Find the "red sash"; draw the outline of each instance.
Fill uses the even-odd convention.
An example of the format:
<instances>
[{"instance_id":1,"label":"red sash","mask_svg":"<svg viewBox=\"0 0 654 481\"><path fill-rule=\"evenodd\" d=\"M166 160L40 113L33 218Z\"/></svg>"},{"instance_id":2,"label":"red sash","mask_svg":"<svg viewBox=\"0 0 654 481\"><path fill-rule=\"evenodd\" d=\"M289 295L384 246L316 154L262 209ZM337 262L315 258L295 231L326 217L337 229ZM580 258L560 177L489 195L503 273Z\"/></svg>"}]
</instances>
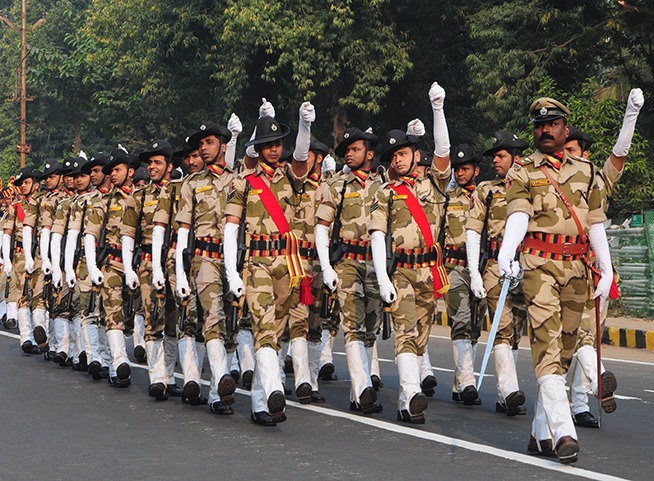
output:
<instances>
[{"instance_id":1,"label":"red sash","mask_svg":"<svg viewBox=\"0 0 654 481\"><path fill-rule=\"evenodd\" d=\"M434 285L434 298L440 298L449 290L450 284L443 263L441 246L434 242L430 224L422 207L410 188L404 184L390 186L396 193L403 196L406 205L417 224L422 234L428 249L434 247L437 253L437 259L432 265L432 273ZM389 211L388 215L392 215Z\"/></svg>"},{"instance_id":2,"label":"red sash","mask_svg":"<svg viewBox=\"0 0 654 481\"><path fill-rule=\"evenodd\" d=\"M19 202L15 204L14 205L15 213L16 217L20 220L21 223L23 223L25 218L25 213L22 206L20 202Z\"/></svg>"},{"instance_id":3,"label":"red sash","mask_svg":"<svg viewBox=\"0 0 654 481\"><path fill-rule=\"evenodd\" d=\"M313 302L313 297L311 294L310 280L306 274L301 260L299 242L296 236L291 230L284 211L272 191L263 177L253 173L245 177L254 190L260 190L259 197L264 206L278 229L279 233L283 235L286 241L286 252L285 256L290 276L290 287L300 287L300 303L310 306Z\"/></svg>"}]
</instances>

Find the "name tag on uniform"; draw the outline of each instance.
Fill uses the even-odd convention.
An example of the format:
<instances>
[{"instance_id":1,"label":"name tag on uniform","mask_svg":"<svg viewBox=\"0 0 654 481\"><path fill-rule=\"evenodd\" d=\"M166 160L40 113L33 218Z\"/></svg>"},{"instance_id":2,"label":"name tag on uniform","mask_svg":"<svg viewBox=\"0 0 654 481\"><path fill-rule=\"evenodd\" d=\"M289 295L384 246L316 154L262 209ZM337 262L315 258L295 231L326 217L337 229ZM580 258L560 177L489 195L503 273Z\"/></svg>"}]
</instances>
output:
<instances>
[{"instance_id":1,"label":"name tag on uniform","mask_svg":"<svg viewBox=\"0 0 654 481\"><path fill-rule=\"evenodd\" d=\"M506 193L494 193L492 197L493 199L497 199L506 198Z\"/></svg>"},{"instance_id":2,"label":"name tag on uniform","mask_svg":"<svg viewBox=\"0 0 654 481\"><path fill-rule=\"evenodd\" d=\"M450 211L461 211L466 210L467 207L462 205L448 205L447 210Z\"/></svg>"},{"instance_id":3,"label":"name tag on uniform","mask_svg":"<svg viewBox=\"0 0 654 481\"><path fill-rule=\"evenodd\" d=\"M117 211L121 211L122 209L122 207L120 206L113 206L109 208L109 211L112 212Z\"/></svg>"},{"instance_id":4,"label":"name tag on uniform","mask_svg":"<svg viewBox=\"0 0 654 481\"><path fill-rule=\"evenodd\" d=\"M360 197L360 193L356 192L351 192L353 193L346 193L344 196L344 198L348 199L351 198L358 198Z\"/></svg>"},{"instance_id":5,"label":"name tag on uniform","mask_svg":"<svg viewBox=\"0 0 654 481\"><path fill-rule=\"evenodd\" d=\"M156 205L158 204L158 200L154 200L152 201L146 202L144 203L144 207L148 207L151 206Z\"/></svg>"},{"instance_id":6,"label":"name tag on uniform","mask_svg":"<svg viewBox=\"0 0 654 481\"><path fill-rule=\"evenodd\" d=\"M263 191L263 189L250 189L248 193L248 195L260 195Z\"/></svg>"},{"instance_id":7,"label":"name tag on uniform","mask_svg":"<svg viewBox=\"0 0 654 481\"><path fill-rule=\"evenodd\" d=\"M531 181L531 186L533 187L537 187L541 186L550 185L551 183L552 182L548 179L537 179Z\"/></svg>"},{"instance_id":8,"label":"name tag on uniform","mask_svg":"<svg viewBox=\"0 0 654 481\"><path fill-rule=\"evenodd\" d=\"M201 187L195 190L196 195L197 194L211 190L214 187L211 185L206 185L208 186Z\"/></svg>"},{"instance_id":9,"label":"name tag on uniform","mask_svg":"<svg viewBox=\"0 0 654 481\"><path fill-rule=\"evenodd\" d=\"M397 194L393 196L393 200L405 200L409 197L406 195L401 194Z\"/></svg>"}]
</instances>

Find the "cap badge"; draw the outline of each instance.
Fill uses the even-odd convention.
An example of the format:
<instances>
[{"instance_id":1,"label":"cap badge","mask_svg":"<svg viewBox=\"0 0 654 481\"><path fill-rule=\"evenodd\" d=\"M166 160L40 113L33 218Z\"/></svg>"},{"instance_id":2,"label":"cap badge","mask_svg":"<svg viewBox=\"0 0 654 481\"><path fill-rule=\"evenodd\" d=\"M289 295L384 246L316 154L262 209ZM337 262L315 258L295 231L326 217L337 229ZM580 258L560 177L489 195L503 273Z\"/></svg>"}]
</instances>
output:
<instances>
[{"instance_id":1,"label":"cap badge","mask_svg":"<svg viewBox=\"0 0 654 481\"><path fill-rule=\"evenodd\" d=\"M546 107L542 107L539 112L541 116L542 115L546 115L547 113L547 109Z\"/></svg>"},{"instance_id":2,"label":"cap badge","mask_svg":"<svg viewBox=\"0 0 654 481\"><path fill-rule=\"evenodd\" d=\"M276 124L272 124L271 127L270 127L273 132L276 132L278 128Z\"/></svg>"},{"instance_id":3,"label":"cap badge","mask_svg":"<svg viewBox=\"0 0 654 481\"><path fill-rule=\"evenodd\" d=\"M345 139L349 138L350 134L349 133L345 133L344 136Z\"/></svg>"},{"instance_id":4,"label":"cap badge","mask_svg":"<svg viewBox=\"0 0 654 481\"><path fill-rule=\"evenodd\" d=\"M497 143L498 139L495 137L493 137L492 140L493 144Z\"/></svg>"},{"instance_id":5,"label":"cap badge","mask_svg":"<svg viewBox=\"0 0 654 481\"><path fill-rule=\"evenodd\" d=\"M393 145L396 143L396 139L394 138L390 138L389 141L390 144Z\"/></svg>"},{"instance_id":6,"label":"cap badge","mask_svg":"<svg viewBox=\"0 0 654 481\"><path fill-rule=\"evenodd\" d=\"M76 162L74 163L74 167L78 167L79 164Z\"/></svg>"},{"instance_id":7,"label":"cap badge","mask_svg":"<svg viewBox=\"0 0 654 481\"><path fill-rule=\"evenodd\" d=\"M154 149L158 148L158 143L154 143L153 146L153 148L156 148Z\"/></svg>"},{"instance_id":8,"label":"cap badge","mask_svg":"<svg viewBox=\"0 0 654 481\"><path fill-rule=\"evenodd\" d=\"M49 163L46 163L45 168L48 169L51 167Z\"/></svg>"},{"instance_id":9,"label":"cap badge","mask_svg":"<svg viewBox=\"0 0 654 481\"><path fill-rule=\"evenodd\" d=\"M200 126L200 130L206 130L206 126L207 125L203 124Z\"/></svg>"},{"instance_id":10,"label":"cap badge","mask_svg":"<svg viewBox=\"0 0 654 481\"><path fill-rule=\"evenodd\" d=\"M186 137L185 140L186 143L188 143L190 137Z\"/></svg>"},{"instance_id":11,"label":"cap badge","mask_svg":"<svg viewBox=\"0 0 654 481\"><path fill-rule=\"evenodd\" d=\"M457 155L459 158L463 158L465 155L463 151L459 151Z\"/></svg>"}]
</instances>

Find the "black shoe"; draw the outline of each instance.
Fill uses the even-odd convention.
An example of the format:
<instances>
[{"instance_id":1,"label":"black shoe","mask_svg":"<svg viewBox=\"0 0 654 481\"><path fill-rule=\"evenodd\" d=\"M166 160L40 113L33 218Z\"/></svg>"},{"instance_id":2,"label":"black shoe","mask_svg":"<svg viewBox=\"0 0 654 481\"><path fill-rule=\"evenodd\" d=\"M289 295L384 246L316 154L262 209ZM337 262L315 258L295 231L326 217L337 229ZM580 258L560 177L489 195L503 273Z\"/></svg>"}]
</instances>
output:
<instances>
[{"instance_id":1,"label":"black shoe","mask_svg":"<svg viewBox=\"0 0 654 481\"><path fill-rule=\"evenodd\" d=\"M375 391L379 391L384 385L379 376L374 374L370 376L371 382L371 383Z\"/></svg>"},{"instance_id":2,"label":"black shoe","mask_svg":"<svg viewBox=\"0 0 654 481\"><path fill-rule=\"evenodd\" d=\"M595 418L591 412L588 411L573 415L573 420L575 425L577 426L591 428L599 428L599 421Z\"/></svg>"},{"instance_id":3,"label":"black shoe","mask_svg":"<svg viewBox=\"0 0 654 481\"><path fill-rule=\"evenodd\" d=\"M223 405L231 405L235 403L234 393L236 389L236 383L231 375L223 375L218 384L218 395Z\"/></svg>"},{"instance_id":4,"label":"black shoe","mask_svg":"<svg viewBox=\"0 0 654 481\"><path fill-rule=\"evenodd\" d=\"M251 412L251 420L256 424L264 426L276 426L277 424L273 418L269 413L265 412L256 412L258 413Z\"/></svg>"},{"instance_id":5,"label":"black shoe","mask_svg":"<svg viewBox=\"0 0 654 481\"><path fill-rule=\"evenodd\" d=\"M107 366L102 366L101 369L100 373L101 379L109 379L110 375L109 374L109 367Z\"/></svg>"},{"instance_id":6,"label":"black shoe","mask_svg":"<svg viewBox=\"0 0 654 481\"><path fill-rule=\"evenodd\" d=\"M240 372L237 370L231 370L230 373L230 374L233 379L237 384L240 378Z\"/></svg>"},{"instance_id":7,"label":"black shoe","mask_svg":"<svg viewBox=\"0 0 654 481\"><path fill-rule=\"evenodd\" d=\"M131 369L130 365L126 362L124 362L120 364L116 370L116 377L122 381L126 381L125 380L129 381L131 374Z\"/></svg>"},{"instance_id":8,"label":"black shoe","mask_svg":"<svg viewBox=\"0 0 654 481\"><path fill-rule=\"evenodd\" d=\"M311 401L312 389L310 384L305 382L299 385L296 389L296 395L300 404L309 404Z\"/></svg>"},{"instance_id":9,"label":"black shoe","mask_svg":"<svg viewBox=\"0 0 654 481\"><path fill-rule=\"evenodd\" d=\"M372 404L371 412L370 412L366 414L371 414L379 413L383 412L383 406L376 402ZM350 411L355 412L362 412L362 409L360 404L354 401L350 401Z\"/></svg>"},{"instance_id":10,"label":"black shoe","mask_svg":"<svg viewBox=\"0 0 654 481\"><path fill-rule=\"evenodd\" d=\"M43 348L42 351L44 354L44 359L48 361L54 361L55 355L56 357L56 352L54 351L49 350L46 352L43 351Z\"/></svg>"},{"instance_id":11,"label":"black shoe","mask_svg":"<svg viewBox=\"0 0 654 481\"><path fill-rule=\"evenodd\" d=\"M451 395L453 403L454 402L462 402L461 396L459 392L457 391L452 391Z\"/></svg>"},{"instance_id":12,"label":"black shoe","mask_svg":"<svg viewBox=\"0 0 654 481\"><path fill-rule=\"evenodd\" d=\"M42 326L35 326L33 329L33 336L38 346L42 352L47 352L48 348L48 341L47 334L45 330Z\"/></svg>"},{"instance_id":13,"label":"black shoe","mask_svg":"<svg viewBox=\"0 0 654 481\"><path fill-rule=\"evenodd\" d=\"M216 401L210 404L210 409L212 413L219 415L231 415L235 413L231 405L227 405L220 401Z\"/></svg>"},{"instance_id":14,"label":"black shoe","mask_svg":"<svg viewBox=\"0 0 654 481\"><path fill-rule=\"evenodd\" d=\"M165 387L167 387L167 391L169 396L172 397L182 397L183 395L183 390L179 388L176 384L169 384Z\"/></svg>"},{"instance_id":15,"label":"black shoe","mask_svg":"<svg viewBox=\"0 0 654 481\"><path fill-rule=\"evenodd\" d=\"M565 464L570 464L576 462L578 459L579 446L577 441L570 436L563 436L558 442L555 449L556 455L560 463Z\"/></svg>"},{"instance_id":16,"label":"black shoe","mask_svg":"<svg viewBox=\"0 0 654 481\"><path fill-rule=\"evenodd\" d=\"M515 414L508 414L507 411L505 404L501 402L496 402L496 411L497 413L506 414L509 416L521 415L525 415L527 414L527 410L525 406L517 406L515 409ZM480 401L479 398L478 401ZM478 403L481 404L481 402Z\"/></svg>"},{"instance_id":17,"label":"black shoe","mask_svg":"<svg viewBox=\"0 0 654 481\"><path fill-rule=\"evenodd\" d=\"M154 397L158 401L164 401L168 399L167 389L165 384L161 382L150 384L148 389L148 393L150 397Z\"/></svg>"},{"instance_id":18,"label":"black shoe","mask_svg":"<svg viewBox=\"0 0 654 481\"><path fill-rule=\"evenodd\" d=\"M377 394L373 387L366 387L361 394L359 398L359 403L363 414L371 414L375 412L374 409L375 402L377 401Z\"/></svg>"},{"instance_id":19,"label":"black shoe","mask_svg":"<svg viewBox=\"0 0 654 481\"><path fill-rule=\"evenodd\" d=\"M617 409L617 405L614 397L614 393L617 389L617 380L614 374L610 371L606 371L601 375L602 385L602 398L601 405L604 412L608 413L612 413Z\"/></svg>"},{"instance_id":20,"label":"black shoe","mask_svg":"<svg viewBox=\"0 0 654 481\"><path fill-rule=\"evenodd\" d=\"M504 408L505 406L506 415L510 417L515 416L519 414L519 408L523 406L525 402L525 397L524 392L518 390L508 395L506 398Z\"/></svg>"},{"instance_id":21,"label":"black shoe","mask_svg":"<svg viewBox=\"0 0 654 481\"><path fill-rule=\"evenodd\" d=\"M247 390L251 390L252 383L254 374L252 370L248 370L243 373L242 378L242 382L243 388Z\"/></svg>"},{"instance_id":22,"label":"black shoe","mask_svg":"<svg viewBox=\"0 0 654 481\"><path fill-rule=\"evenodd\" d=\"M52 361L63 367L65 367L68 360L68 355L64 352L57 352L54 357Z\"/></svg>"},{"instance_id":23,"label":"black shoe","mask_svg":"<svg viewBox=\"0 0 654 481\"><path fill-rule=\"evenodd\" d=\"M460 395L460 398L464 405L465 406L473 406L476 399L478 399L478 391L474 385L469 385L464 388Z\"/></svg>"},{"instance_id":24,"label":"black shoe","mask_svg":"<svg viewBox=\"0 0 654 481\"><path fill-rule=\"evenodd\" d=\"M397 420L403 422L414 424L425 424L425 419L424 412L415 415L411 415L407 410L397 411Z\"/></svg>"},{"instance_id":25,"label":"black shoe","mask_svg":"<svg viewBox=\"0 0 654 481\"><path fill-rule=\"evenodd\" d=\"M189 400L199 397L201 393L201 387L197 382L193 381L188 381L190 382L185 383L182 391L182 402L189 402L190 405Z\"/></svg>"},{"instance_id":26,"label":"black shoe","mask_svg":"<svg viewBox=\"0 0 654 481\"><path fill-rule=\"evenodd\" d=\"M540 441L540 449L537 442L533 435L530 435L527 449L528 453L552 458L557 457L555 452L552 446L552 443L550 439Z\"/></svg>"},{"instance_id":27,"label":"black shoe","mask_svg":"<svg viewBox=\"0 0 654 481\"><path fill-rule=\"evenodd\" d=\"M321 395L318 391L313 391L311 394L310 399L310 403L315 404L324 404L326 401L325 397Z\"/></svg>"},{"instance_id":28,"label":"black shoe","mask_svg":"<svg viewBox=\"0 0 654 481\"><path fill-rule=\"evenodd\" d=\"M88 368L88 363L87 356L85 351L82 351L79 355L78 357L80 366L81 366L81 371L86 371Z\"/></svg>"},{"instance_id":29,"label":"black shoe","mask_svg":"<svg viewBox=\"0 0 654 481\"><path fill-rule=\"evenodd\" d=\"M268 409L272 417L275 422L282 422L286 420L286 415L285 417L284 411L286 404L285 398L284 394L280 391L274 391L268 398L267 403Z\"/></svg>"},{"instance_id":30,"label":"black shoe","mask_svg":"<svg viewBox=\"0 0 654 481\"><path fill-rule=\"evenodd\" d=\"M421 385L421 389L424 394L430 397L434 395L437 384L437 379L432 375L428 375L422 380Z\"/></svg>"},{"instance_id":31,"label":"black shoe","mask_svg":"<svg viewBox=\"0 0 654 481\"><path fill-rule=\"evenodd\" d=\"M288 375L292 375L294 374L292 358L291 357L287 355L284 361L284 364L283 369L284 373Z\"/></svg>"},{"instance_id":32,"label":"black shoe","mask_svg":"<svg viewBox=\"0 0 654 481\"><path fill-rule=\"evenodd\" d=\"M41 354L41 350L29 340L26 340L21 346L21 348L24 354L29 355L37 354Z\"/></svg>"},{"instance_id":33,"label":"black shoe","mask_svg":"<svg viewBox=\"0 0 654 481\"><path fill-rule=\"evenodd\" d=\"M3 321L3 324L6 329L12 330L17 328L17 323L16 319L6 319L6 317Z\"/></svg>"},{"instance_id":34,"label":"black shoe","mask_svg":"<svg viewBox=\"0 0 654 481\"><path fill-rule=\"evenodd\" d=\"M422 393L416 393L411 399L409 403L409 410L411 415L414 416L423 413L428 407L428 401L426 396Z\"/></svg>"},{"instance_id":35,"label":"black shoe","mask_svg":"<svg viewBox=\"0 0 654 481\"><path fill-rule=\"evenodd\" d=\"M143 364L147 363L147 356L146 351L144 347L140 345L138 345L134 347L134 349L133 353L138 363Z\"/></svg>"},{"instance_id":36,"label":"black shoe","mask_svg":"<svg viewBox=\"0 0 654 481\"><path fill-rule=\"evenodd\" d=\"M91 376L93 380L98 380L102 379L102 368L101 364L97 361L94 361L89 364L88 368L88 372Z\"/></svg>"},{"instance_id":37,"label":"black shoe","mask_svg":"<svg viewBox=\"0 0 654 481\"><path fill-rule=\"evenodd\" d=\"M72 369L75 371L79 371L80 372L84 371L84 370L81 363L80 362L74 363L73 361L72 365Z\"/></svg>"},{"instance_id":38,"label":"black shoe","mask_svg":"<svg viewBox=\"0 0 654 481\"><path fill-rule=\"evenodd\" d=\"M131 382L129 378L127 379L122 380L116 376L112 377L111 377L107 380L109 385L116 388L126 388L130 386Z\"/></svg>"},{"instance_id":39,"label":"black shoe","mask_svg":"<svg viewBox=\"0 0 654 481\"><path fill-rule=\"evenodd\" d=\"M335 368L333 363L326 363L320 368L318 376L320 380L325 381L332 381L337 380L337 376L334 374Z\"/></svg>"}]
</instances>

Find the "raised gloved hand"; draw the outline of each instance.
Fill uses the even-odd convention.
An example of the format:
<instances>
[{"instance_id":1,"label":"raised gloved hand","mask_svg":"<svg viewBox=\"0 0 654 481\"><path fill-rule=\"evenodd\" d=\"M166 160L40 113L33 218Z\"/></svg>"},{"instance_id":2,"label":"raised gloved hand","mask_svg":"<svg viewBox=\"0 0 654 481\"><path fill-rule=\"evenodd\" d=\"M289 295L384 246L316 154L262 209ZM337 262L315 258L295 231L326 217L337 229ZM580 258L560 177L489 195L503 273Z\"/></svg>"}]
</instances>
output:
<instances>
[{"instance_id":1,"label":"raised gloved hand","mask_svg":"<svg viewBox=\"0 0 654 481\"><path fill-rule=\"evenodd\" d=\"M311 136L311 125L316 117L314 106L309 102L303 102L299 109L299 117L298 132L296 138L296 143L293 155L294 160L301 162L305 162L308 158Z\"/></svg>"},{"instance_id":2,"label":"raised gloved hand","mask_svg":"<svg viewBox=\"0 0 654 481\"><path fill-rule=\"evenodd\" d=\"M236 137L242 132L243 128L242 124L239 117L234 113L232 113L228 121L227 126L228 130L232 133L232 138Z\"/></svg>"},{"instance_id":3,"label":"raised gloved hand","mask_svg":"<svg viewBox=\"0 0 654 481\"><path fill-rule=\"evenodd\" d=\"M315 108L311 103L307 101L308 102L303 102L299 109L299 119L300 125L304 126L308 126L315 121L316 117Z\"/></svg>"},{"instance_id":4,"label":"raised gloved hand","mask_svg":"<svg viewBox=\"0 0 654 481\"><path fill-rule=\"evenodd\" d=\"M336 162L334 158L329 154L326 154L328 155L324 157L322 164L322 173L324 174L329 171L335 171L336 169Z\"/></svg>"},{"instance_id":5,"label":"raised gloved hand","mask_svg":"<svg viewBox=\"0 0 654 481\"><path fill-rule=\"evenodd\" d=\"M442 110L444 105L445 91L443 87L438 84L439 83L434 81L430 88L429 93L429 97L433 110Z\"/></svg>"},{"instance_id":6,"label":"raised gloved hand","mask_svg":"<svg viewBox=\"0 0 654 481\"><path fill-rule=\"evenodd\" d=\"M331 291L335 290L338 284L339 280L338 276L334 269L330 266L322 271L323 277L323 281L324 285L330 289Z\"/></svg>"},{"instance_id":7,"label":"raised gloved hand","mask_svg":"<svg viewBox=\"0 0 654 481\"><path fill-rule=\"evenodd\" d=\"M265 99L267 98L262 98L262 104L259 109L259 117L269 116L274 118L276 113L274 107L270 102Z\"/></svg>"},{"instance_id":8,"label":"raised gloved hand","mask_svg":"<svg viewBox=\"0 0 654 481\"><path fill-rule=\"evenodd\" d=\"M626 157L629 153L637 119L640 111L644 103L644 98L642 90L639 87L631 90L628 100L623 121L622 127L615 145L612 152L616 157Z\"/></svg>"},{"instance_id":9,"label":"raised gloved hand","mask_svg":"<svg viewBox=\"0 0 654 481\"><path fill-rule=\"evenodd\" d=\"M408 123L407 128L407 132L406 130L407 135L412 135L416 137L420 137L425 136L426 132L424 124L420 119L414 119Z\"/></svg>"}]
</instances>

